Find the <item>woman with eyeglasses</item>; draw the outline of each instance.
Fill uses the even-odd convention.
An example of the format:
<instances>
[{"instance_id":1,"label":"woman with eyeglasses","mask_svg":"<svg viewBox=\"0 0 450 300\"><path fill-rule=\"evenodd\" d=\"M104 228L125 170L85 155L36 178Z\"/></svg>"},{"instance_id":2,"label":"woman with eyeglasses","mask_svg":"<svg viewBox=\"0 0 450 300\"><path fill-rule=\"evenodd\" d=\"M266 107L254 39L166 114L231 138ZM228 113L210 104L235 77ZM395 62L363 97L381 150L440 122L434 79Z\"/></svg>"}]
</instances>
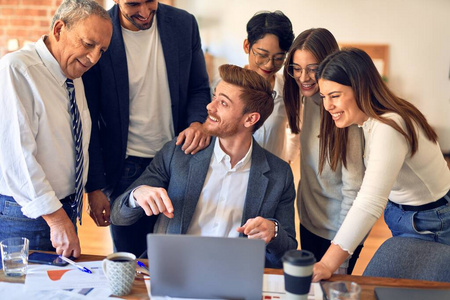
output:
<instances>
[{"instance_id":1,"label":"woman with eyeglasses","mask_svg":"<svg viewBox=\"0 0 450 300\"><path fill-rule=\"evenodd\" d=\"M351 206L361 185L364 169L361 157L363 151L362 146L362 131L355 125L349 129L349 143L343 163L336 166L333 171L327 163L319 174L319 139L322 103L317 82L315 76L319 65L328 55L340 49L334 37L326 28L314 28L302 32L293 42L286 61L284 71L285 82L284 91L284 98L288 114L290 128L294 134L300 132L301 156L300 164L301 170L301 177L297 194L297 205L300 218L300 236L301 248L312 252L318 261L322 258L341 225ZM338 272L351 274L363 245L359 245L350 259L344 262Z\"/></svg>"},{"instance_id":2,"label":"woman with eyeglasses","mask_svg":"<svg viewBox=\"0 0 450 300\"><path fill-rule=\"evenodd\" d=\"M421 112L409 102L394 95L383 81L370 57L361 49L349 48L330 55L321 64L317 72L324 109L320 132L321 141L319 169L329 162L333 170L344 158L343 154L348 150L350 139L347 133L349 126L357 125L363 129L365 141L365 153L359 158L364 159L366 169L362 185L355 200L342 225L325 255L314 267L313 281L329 278L334 271L368 233L383 211L386 223L394 236L410 237L450 245L450 171L437 141L438 137Z\"/></svg>"},{"instance_id":3,"label":"woman with eyeglasses","mask_svg":"<svg viewBox=\"0 0 450 300\"><path fill-rule=\"evenodd\" d=\"M254 138L262 147L281 158L289 162L295 159L299 152L299 147L298 138L294 135L289 134L287 127L288 126L287 115L283 99L283 90L284 80L282 74L277 73L283 65L286 54L294 39L294 35L290 19L280 11L273 12L258 12L247 22L247 37L244 41L243 47L246 54L248 54L248 63L245 67L256 72L269 81L274 91L274 109L272 113L264 123L254 134Z\"/></svg>"}]
</instances>

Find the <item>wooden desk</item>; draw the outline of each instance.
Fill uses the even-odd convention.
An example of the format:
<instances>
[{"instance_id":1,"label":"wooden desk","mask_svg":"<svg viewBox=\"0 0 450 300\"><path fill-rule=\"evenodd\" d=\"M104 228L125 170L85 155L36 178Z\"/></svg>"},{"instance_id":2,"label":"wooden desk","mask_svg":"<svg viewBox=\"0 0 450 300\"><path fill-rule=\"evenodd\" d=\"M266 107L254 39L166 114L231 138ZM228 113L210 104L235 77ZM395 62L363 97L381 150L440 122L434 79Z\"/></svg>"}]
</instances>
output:
<instances>
[{"instance_id":1,"label":"wooden desk","mask_svg":"<svg viewBox=\"0 0 450 300\"><path fill-rule=\"evenodd\" d=\"M378 286L389 287L423 288L434 289L450 289L450 283L445 283L437 282L402 279L383 278L343 275L334 275L329 281L354 281L360 285L362 289L361 298L363 300L376 300L374 293L374 288ZM125 299L149 299L145 284L143 280L135 280L130 295L121 297ZM20 278L8 277L5 276L3 271L0 271L0 281L9 282L24 283L24 277ZM92 255L82 255L76 262L102 260L105 256ZM265 269L265 274L283 274L282 269ZM147 260L142 260L143 262L147 264Z\"/></svg>"},{"instance_id":2,"label":"wooden desk","mask_svg":"<svg viewBox=\"0 0 450 300\"><path fill-rule=\"evenodd\" d=\"M424 281L405 279L384 278L378 277L355 276L351 275L333 275L328 281L352 281L358 283L361 287L361 300L376 300L374 292L374 287L393 287L416 288L441 289L450 289L450 283L435 282L429 281ZM282 270L276 269L265 269L265 274L283 274Z\"/></svg>"}]
</instances>

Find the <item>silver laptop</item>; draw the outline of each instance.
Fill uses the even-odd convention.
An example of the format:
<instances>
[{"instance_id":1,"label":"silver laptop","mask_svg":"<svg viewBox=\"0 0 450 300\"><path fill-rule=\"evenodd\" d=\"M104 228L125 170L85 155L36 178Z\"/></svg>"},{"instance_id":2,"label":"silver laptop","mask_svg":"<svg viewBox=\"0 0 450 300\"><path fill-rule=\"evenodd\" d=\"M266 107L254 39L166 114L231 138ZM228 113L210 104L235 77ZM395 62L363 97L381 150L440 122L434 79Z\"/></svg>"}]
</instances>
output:
<instances>
[{"instance_id":1,"label":"silver laptop","mask_svg":"<svg viewBox=\"0 0 450 300\"><path fill-rule=\"evenodd\" d=\"M265 243L261 240L252 240L245 238L202 237L200 236L164 234L148 234L147 238L149 266L151 282L151 296L163 296L204 299L261 299L265 257Z\"/></svg>"}]
</instances>

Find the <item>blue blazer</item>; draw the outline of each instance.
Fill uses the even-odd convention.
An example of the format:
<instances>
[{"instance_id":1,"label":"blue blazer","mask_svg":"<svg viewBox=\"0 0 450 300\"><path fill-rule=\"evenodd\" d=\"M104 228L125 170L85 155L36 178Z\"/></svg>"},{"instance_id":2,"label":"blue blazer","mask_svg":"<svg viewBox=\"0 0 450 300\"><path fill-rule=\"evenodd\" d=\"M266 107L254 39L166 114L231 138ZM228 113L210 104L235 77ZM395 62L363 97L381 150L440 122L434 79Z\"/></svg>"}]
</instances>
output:
<instances>
[{"instance_id":1,"label":"blue blazer","mask_svg":"<svg viewBox=\"0 0 450 300\"><path fill-rule=\"evenodd\" d=\"M131 191L137 186L146 185L165 188L174 206L174 218L168 219L167 233L174 234L185 234L188 229L204 184L214 149L215 139L212 139L210 145L205 149L193 155L185 155L180 146L175 145L176 140L169 142L157 154L151 163L140 177L131 185L127 191L116 199L111 211L111 220L113 224L126 226L134 223L146 215L141 207L132 208L127 205ZM279 226L279 232L277 237L266 246L266 267L282 268L281 258L286 251L297 248L294 219L294 206L295 192L292 172L290 166L282 160L261 147L254 139L253 146L249 179L242 220L242 225L250 218L261 217L278 220ZM161 214L160 218L167 218Z\"/></svg>"},{"instance_id":2,"label":"blue blazer","mask_svg":"<svg viewBox=\"0 0 450 300\"><path fill-rule=\"evenodd\" d=\"M126 154L129 122L129 78L125 48L119 18L120 12L116 4L109 11L113 24L113 34L109 48L103 55L97 64L84 74L83 79L85 90L93 124L89 150L90 160L88 179L86 186L86 192L114 186L119 179ZM182 10L159 3L156 15L157 24L164 53L167 71L170 94L172 113L175 135L177 135L194 121L203 123L207 115L206 105L210 102L210 90L197 22L192 15Z\"/></svg>"}]
</instances>

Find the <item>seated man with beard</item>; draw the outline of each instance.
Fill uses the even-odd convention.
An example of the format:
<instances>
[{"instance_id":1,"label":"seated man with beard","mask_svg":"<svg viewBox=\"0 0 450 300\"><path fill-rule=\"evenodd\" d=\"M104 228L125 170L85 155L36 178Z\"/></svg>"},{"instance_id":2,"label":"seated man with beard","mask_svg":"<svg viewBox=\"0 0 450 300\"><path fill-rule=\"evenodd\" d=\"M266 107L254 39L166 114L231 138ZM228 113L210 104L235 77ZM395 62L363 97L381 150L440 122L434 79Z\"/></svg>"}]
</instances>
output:
<instances>
[{"instance_id":1,"label":"seated man with beard","mask_svg":"<svg viewBox=\"0 0 450 300\"><path fill-rule=\"evenodd\" d=\"M214 137L208 147L193 155L186 155L176 143L176 139L166 144L139 178L115 202L111 212L111 220L113 224L125 226L133 224L141 218L152 217L157 218L154 233L184 234L225 237L245 237L264 240L266 244L266 267L282 268L281 258L286 251L297 248L294 221L294 202L295 194L292 171L287 163L259 146L254 140L252 135L264 122L273 110L274 104L270 84L255 72L231 65L223 65L219 69L222 80L217 86L211 103L207 105L208 117L203 126L203 130Z\"/></svg>"}]
</instances>

